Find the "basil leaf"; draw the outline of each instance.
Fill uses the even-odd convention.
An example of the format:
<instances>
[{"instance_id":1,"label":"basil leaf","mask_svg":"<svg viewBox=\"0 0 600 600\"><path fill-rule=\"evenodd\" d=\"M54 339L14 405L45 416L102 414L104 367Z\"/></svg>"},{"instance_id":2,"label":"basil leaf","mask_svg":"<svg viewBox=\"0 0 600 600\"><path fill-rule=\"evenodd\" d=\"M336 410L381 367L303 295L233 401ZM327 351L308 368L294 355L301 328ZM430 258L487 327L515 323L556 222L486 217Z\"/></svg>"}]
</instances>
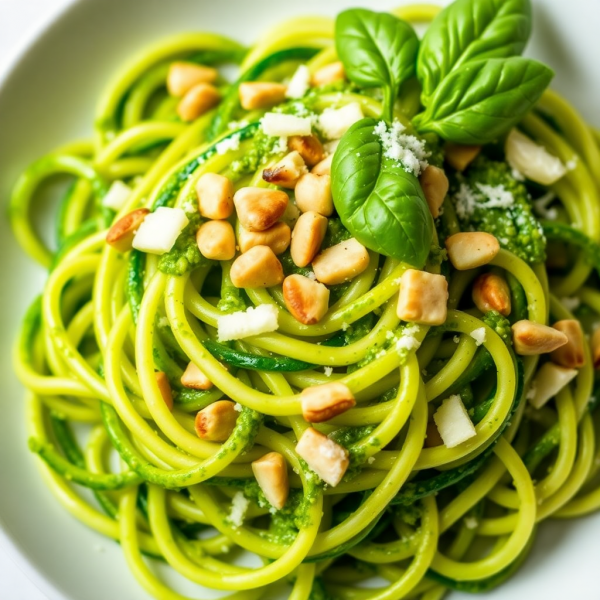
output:
<instances>
[{"instance_id":1,"label":"basil leaf","mask_svg":"<svg viewBox=\"0 0 600 600\"><path fill-rule=\"evenodd\" d=\"M507 59L491 59L467 63L447 76L436 90L429 107L412 121L414 125L420 132L435 132L446 140L464 144L483 144L493 141L513 127L536 103L553 78L554 73L550 68L534 60L515 57Z\"/></svg>"},{"instance_id":2,"label":"basil leaf","mask_svg":"<svg viewBox=\"0 0 600 600\"><path fill-rule=\"evenodd\" d=\"M532 13L530 0L457 0L446 8L434 19L423 38L420 49L417 66L417 73L423 87L422 100L424 105L428 105L435 90L444 78L451 72L469 61L492 58L506 58L521 54L531 34Z\"/></svg>"},{"instance_id":3,"label":"basil leaf","mask_svg":"<svg viewBox=\"0 0 600 600\"><path fill-rule=\"evenodd\" d=\"M415 74L416 64L419 42L415 32L409 24L388 13L378 13L363 9L351 9L340 13L336 19L335 30L336 48L338 56L344 65L347 76L353 82L364 87L385 87L385 107L384 114L391 119L391 112L401 84Z\"/></svg>"},{"instance_id":4,"label":"basil leaf","mask_svg":"<svg viewBox=\"0 0 600 600\"><path fill-rule=\"evenodd\" d=\"M334 155L332 167L332 190L335 207L344 225L354 237L369 249L406 262L417 268L423 268L428 255L433 235L433 220L417 178L403 169L400 163L384 156L380 140L374 129L379 121L369 118L355 123L344 135Z\"/></svg>"}]
</instances>

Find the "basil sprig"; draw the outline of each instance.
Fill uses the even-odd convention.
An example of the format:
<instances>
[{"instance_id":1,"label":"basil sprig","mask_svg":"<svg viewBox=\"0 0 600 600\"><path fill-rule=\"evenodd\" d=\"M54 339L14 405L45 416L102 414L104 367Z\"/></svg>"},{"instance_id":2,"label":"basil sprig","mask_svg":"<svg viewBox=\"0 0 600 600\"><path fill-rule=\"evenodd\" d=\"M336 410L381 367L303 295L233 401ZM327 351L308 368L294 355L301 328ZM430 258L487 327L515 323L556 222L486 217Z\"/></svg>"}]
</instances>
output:
<instances>
[{"instance_id":1,"label":"basil sprig","mask_svg":"<svg viewBox=\"0 0 600 600\"><path fill-rule=\"evenodd\" d=\"M423 88L422 101L425 106L429 105L434 92L446 76L456 69L471 61L494 58L507 58L520 55L524 49L531 32L532 14L530 0L457 0L439 13L427 30L420 45L417 66L417 72Z\"/></svg>"},{"instance_id":2,"label":"basil sprig","mask_svg":"<svg viewBox=\"0 0 600 600\"><path fill-rule=\"evenodd\" d=\"M384 114L387 119L392 120L393 106L402 83L414 76L419 43L416 33L408 23L388 13L378 13L364 9L351 9L340 13L336 20L335 30L336 48L339 58L343 62L347 76L353 82L363 87L382 87L384 91Z\"/></svg>"},{"instance_id":3,"label":"basil sprig","mask_svg":"<svg viewBox=\"0 0 600 600\"><path fill-rule=\"evenodd\" d=\"M435 132L445 139L464 144L484 144L500 136L512 127L534 106L553 77L553 71L539 62L518 57L506 59L493 59L476 61L463 65L446 76L433 95L429 107L413 120L413 125L420 131Z\"/></svg>"},{"instance_id":4,"label":"basil sprig","mask_svg":"<svg viewBox=\"0 0 600 600\"><path fill-rule=\"evenodd\" d=\"M417 268L421 268L426 262L433 236L433 220L417 178L404 170L400 163L384 156L380 140L375 130L378 120L368 118L355 123L343 137L335 153L332 165L332 190L335 207L344 225L363 245L376 252L402 260Z\"/></svg>"}]
</instances>

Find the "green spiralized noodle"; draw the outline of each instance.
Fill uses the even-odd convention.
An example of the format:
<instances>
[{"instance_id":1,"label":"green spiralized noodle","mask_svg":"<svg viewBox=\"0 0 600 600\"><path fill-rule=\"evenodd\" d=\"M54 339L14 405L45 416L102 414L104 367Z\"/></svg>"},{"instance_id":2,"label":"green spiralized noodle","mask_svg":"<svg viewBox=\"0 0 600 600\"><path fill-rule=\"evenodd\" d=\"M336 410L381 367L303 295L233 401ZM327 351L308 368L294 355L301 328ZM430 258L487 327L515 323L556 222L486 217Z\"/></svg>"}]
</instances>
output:
<instances>
[{"instance_id":1,"label":"green spiralized noodle","mask_svg":"<svg viewBox=\"0 0 600 600\"><path fill-rule=\"evenodd\" d=\"M166 600L188 600L161 579L146 557L159 558L193 583L230 592L229 600L259 600L287 581L289 599L440 600L451 588L485 592L513 574L528 554L539 522L552 517L574 518L599 510L597 423L587 409L594 389L594 363L589 347L576 379L539 412L528 409L526 399L539 366L539 357L518 358L468 301L477 271L449 271L444 264L429 267L449 277L448 316L443 327L417 329L418 351L398 351L387 341L404 330L397 313L398 281L409 265L371 253L369 267L342 289L319 324L303 325L286 311L281 288L245 290L238 300L248 306L273 305L279 310L279 331L239 340L231 347L262 366L282 357L305 370L228 368L207 349L222 315L215 278L231 288L230 263L202 262L180 276L164 271L155 255L123 255L104 243L109 225L137 207L187 206L199 177L207 172L226 173L237 186L266 186L261 169L282 157L275 152L253 172L240 176L231 166L255 150L260 111L241 113L235 88L220 77L216 83L230 103L226 113L250 124L218 122L223 130L214 141L216 108L188 125L180 121L164 86L172 60L239 63L242 73L264 60L276 80L291 75L302 54L311 73L337 60L332 19L306 16L277 25L248 50L223 36L201 33L180 34L153 46L125 68L99 101L94 140L67 144L32 164L16 182L9 211L16 238L31 258L50 271L44 290L28 310L14 353L16 373L27 388L28 433L45 482L62 505L85 525L120 543L128 565L149 596ZM572 295L598 320L600 293L587 282L600 257L600 137L563 98L550 90L518 126L573 168L552 187L574 232L559 239L574 257L570 268L557 275L543 264L531 265L502 249L489 266L509 279L515 312L540 325L575 317L558 299ZM315 427L348 445L352 466L338 487L325 486L295 452L296 441L308 426L302 417L300 394L305 388L333 381L345 383L356 396L357 406ZM426 438L434 408L452 393L459 393L474 419L476 435L455 448L428 445ZM274 511L258 492L250 463L271 451L280 453L288 464L291 495L284 511ZM53 249L38 235L32 215L38 189L57 173L74 179L60 204L55 227L57 246ZM222 397L238 402L242 411L231 437L221 444L200 439L194 431L194 413ZM358 101L367 116L379 116L382 102L356 88L316 93L314 111ZM198 365L216 387L205 392L187 392L178 382L188 360ZM118 214L102 207L102 199L114 180L125 180L133 191ZM406 125L419 108L419 89L405 85L394 116ZM440 9L416 4L392 12L412 22L429 22ZM168 375L176 398L172 411L165 404L154 373L159 369ZM233 560L240 549L254 554L261 566L241 567ZM444 225L449 234L460 231L453 207L445 204ZM68 425L88 425L87 445L80 449ZM231 516L239 495L250 504L241 522ZM376 574L387 583L379 587L359 588L354 585ZM239 146L220 152L218 141L238 134ZM79 485L95 490L96 504L79 492ZM489 541L487 554L477 550L480 540ZM116 452L121 458L120 471L109 457ZM485 332L480 349L474 331Z\"/></svg>"}]
</instances>

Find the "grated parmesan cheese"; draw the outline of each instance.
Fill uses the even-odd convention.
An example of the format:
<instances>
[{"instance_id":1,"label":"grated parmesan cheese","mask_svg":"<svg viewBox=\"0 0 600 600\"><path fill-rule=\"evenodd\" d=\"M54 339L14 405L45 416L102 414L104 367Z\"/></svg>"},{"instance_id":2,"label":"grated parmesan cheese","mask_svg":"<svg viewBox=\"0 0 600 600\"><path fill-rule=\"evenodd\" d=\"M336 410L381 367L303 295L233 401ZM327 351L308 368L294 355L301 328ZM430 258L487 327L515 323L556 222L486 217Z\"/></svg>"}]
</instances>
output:
<instances>
[{"instance_id":1,"label":"grated parmesan cheese","mask_svg":"<svg viewBox=\"0 0 600 600\"><path fill-rule=\"evenodd\" d=\"M237 492L232 499L231 510L228 518L234 528L238 528L243 525L244 519L249 506L249 501L242 492Z\"/></svg>"},{"instance_id":2,"label":"grated parmesan cheese","mask_svg":"<svg viewBox=\"0 0 600 600\"><path fill-rule=\"evenodd\" d=\"M333 372L333 368L331 367L324 367L324 372L325 376L329 377L331 376Z\"/></svg>"},{"instance_id":3,"label":"grated parmesan cheese","mask_svg":"<svg viewBox=\"0 0 600 600\"><path fill-rule=\"evenodd\" d=\"M242 412L243 408L241 404L237 403L235 403L234 408L234 410L238 412Z\"/></svg>"},{"instance_id":4,"label":"grated parmesan cheese","mask_svg":"<svg viewBox=\"0 0 600 600\"><path fill-rule=\"evenodd\" d=\"M404 328L400 337L397 339L395 347L397 352L416 350L420 347L421 343L415 336L420 330L419 326L417 324L413 324Z\"/></svg>"},{"instance_id":5,"label":"grated parmesan cheese","mask_svg":"<svg viewBox=\"0 0 600 600\"><path fill-rule=\"evenodd\" d=\"M475 341L477 346L481 346L486 340L486 332L484 327L483 327L476 329L471 332L470 335Z\"/></svg>"},{"instance_id":6,"label":"grated parmesan cheese","mask_svg":"<svg viewBox=\"0 0 600 600\"><path fill-rule=\"evenodd\" d=\"M424 169L428 166L427 159L431 154L426 150L425 142L412 135L408 135L404 133L406 128L399 121L395 120L389 129L384 121L380 121L375 128L374 132L380 139L382 146L384 156L400 163L406 172L414 174L417 178Z\"/></svg>"},{"instance_id":7,"label":"grated parmesan cheese","mask_svg":"<svg viewBox=\"0 0 600 600\"><path fill-rule=\"evenodd\" d=\"M290 81L287 88L286 93L286 98L302 98L306 93L310 87L310 81L311 77L309 69L306 65L300 65L295 72Z\"/></svg>"},{"instance_id":8,"label":"grated parmesan cheese","mask_svg":"<svg viewBox=\"0 0 600 600\"><path fill-rule=\"evenodd\" d=\"M238 150L240 146L241 137L242 136L238 133L224 139L216 144L215 148L218 155L223 155L230 151Z\"/></svg>"},{"instance_id":9,"label":"grated parmesan cheese","mask_svg":"<svg viewBox=\"0 0 600 600\"><path fill-rule=\"evenodd\" d=\"M493 186L485 184L477 183L477 191L465 183L461 183L459 190L455 195L456 203L456 211L459 217L463 220L471 216L476 208L511 208L514 204L514 195L502 185L497 186Z\"/></svg>"},{"instance_id":10,"label":"grated parmesan cheese","mask_svg":"<svg viewBox=\"0 0 600 600\"><path fill-rule=\"evenodd\" d=\"M221 342L244 338L269 332L276 331L278 327L278 319L279 311L275 306L268 304L264 304L256 307L251 307L244 311L239 311L219 317L217 322L218 338Z\"/></svg>"},{"instance_id":11,"label":"grated parmesan cheese","mask_svg":"<svg viewBox=\"0 0 600 600\"><path fill-rule=\"evenodd\" d=\"M352 102L338 109L332 108L325 109L318 119L318 127L327 140L337 140L341 138L352 125L364 117L360 104L356 102Z\"/></svg>"}]
</instances>

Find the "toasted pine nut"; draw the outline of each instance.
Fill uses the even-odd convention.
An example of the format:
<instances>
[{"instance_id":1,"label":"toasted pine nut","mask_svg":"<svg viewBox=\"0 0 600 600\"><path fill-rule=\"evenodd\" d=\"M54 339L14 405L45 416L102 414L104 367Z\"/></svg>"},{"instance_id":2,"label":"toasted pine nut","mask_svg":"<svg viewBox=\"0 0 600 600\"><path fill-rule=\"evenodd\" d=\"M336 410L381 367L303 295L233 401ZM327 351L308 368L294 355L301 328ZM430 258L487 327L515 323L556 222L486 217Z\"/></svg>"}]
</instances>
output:
<instances>
[{"instance_id":1,"label":"toasted pine nut","mask_svg":"<svg viewBox=\"0 0 600 600\"><path fill-rule=\"evenodd\" d=\"M435 447L444 445L444 444L434 420L430 419L428 422L426 430L426 436L425 440L424 445L427 448Z\"/></svg>"},{"instance_id":2,"label":"toasted pine nut","mask_svg":"<svg viewBox=\"0 0 600 600\"><path fill-rule=\"evenodd\" d=\"M553 328L565 334L568 340L566 344L557 349L552 352L550 357L553 362L563 367L573 369L578 369L585 365L584 334L580 322L573 319L566 319L554 323Z\"/></svg>"},{"instance_id":3,"label":"toasted pine nut","mask_svg":"<svg viewBox=\"0 0 600 600\"><path fill-rule=\"evenodd\" d=\"M511 299L510 290L508 284L504 278L498 275L491 273L484 273L477 278L473 285L472 298L477 308L484 313L494 310L505 316L511 315Z\"/></svg>"},{"instance_id":4,"label":"toasted pine nut","mask_svg":"<svg viewBox=\"0 0 600 600\"><path fill-rule=\"evenodd\" d=\"M302 411L304 419L308 422L313 423L318 423L326 421L354 407L356 403L353 395L351 391L345 384L338 382L333 382L325 384L309 387L303 390L301 394Z\"/></svg>"},{"instance_id":5,"label":"toasted pine nut","mask_svg":"<svg viewBox=\"0 0 600 600\"><path fill-rule=\"evenodd\" d=\"M292 136L288 138L288 149L291 151L297 151L302 157L306 165L310 167L314 166L325 158L325 154L323 146L319 139L314 135L312 134L308 136Z\"/></svg>"},{"instance_id":6,"label":"toasted pine nut","mask_svg":"<svg viewBox=\"0 0 600 600\"><path fill-rule=\"evenodd\" d=\"M135 233L150 212L147 208L140 208L129 213L114 223L107 233L106 242L111 246L120 252L126 252L132 249L133 240Z\"/></svg>"},{"instance_id":7,"label":"toasted pine nut","mask_svg":"<svg viewBox=\"0 0 600 600\"><path fill-rule=\"evenodd\" d=\"M365 247L354 238L350 238L321 252L314 260L312 264L317 280L328 285L334 285L350 280L359 275L367 268L370 260L369 255Z\"/></svg>"},{"instance_id":8,"label":"toasted pine nut","mask_svg":"<svg viewBox=\"0 0 600 600\"><path fill-rule=\"evenodd\" d=\"M224 442L229 438L236 424L237 419L240 413L235 409L235 403L229 400L220 400L209 405L197 413L195 420L195 429L198 437L208 441L217 442Z\"/></svg>"},{"instance_id":9,"label":"toasted pine nut","mask_svg":"<svg viewBox=\"0 0 600 600\"><path fill-rule=\"evenodd\" d=\"M197 232L196 239L198 247L202 255L211 260L230 260L235 256L236 248L235 234L232 226L228 221L222 220L213 220L205 222L201 225Z\"/></svg>"},{"instance_id":10,"label":"toasted pine nut","mask_svg":"<svg viewBox=\"0 0 600 600\"><path fill-rule=\"evenodd\" d=\"M550 399L554 397L578 375L578 369L570 369L556 365L552 362L547 362L540 368L532 382L530 392L527 397L534 408L538 409L545 405Z\"/></svg>"},{"instance_id":11,"label":"toasted pine nut","mask_svg":"<svg viewBox=\"0 0 600 600\"><path fill-rule=\"evenodd\" d=\"M594 330L591 341L592 359L594 367L596 370L600 369L600 326Z\"/></svg>"},{"instance_id":12,"label":"toasted pine nut","mask_svg":"<svg viewBox=\"0 0 600 600\"><path fill-rule=\"evenodd\" d=\"M255 246L237 258L231 266L230 275L233 285L239 288L255 288L270 287L280 284L284 278L282 265L277 258L272 249L267 246Z\"/></svg>"},{"instance_id":13,"label":"toasted pine nut","mask_svg":"<svg viewBox=\"0 0 600 600\"><path fill-rule=\"evenodd\" d=\"M252 469L255 477L260 488L271 505L280 511L283 508L287 500L289 492L289 482L286 462L283 456L277 452L270 452L252 463Z\"/></svg>"},{"instance_id":14,"label":"toasted pine nut","mask_svg":"<svg viewBox=\"0 0 600 600\"><path fill-rule=\"evenodd\" d=\"M197 194L200 214L206 218L220 220L229 218L233 211L233 198L234 190L232 182L226 177L216 173L205 173L197 180L195 188Z\"/></svg>"},{"instance_id":15,"label":"toasted pine nut","mask_svg":"<svg viewBox=\"0 0 600 600\"><path fill-rule=\"evenodd\" d=\"M533 355L537 355L551 352L567 344L568 340L567 336L562 332L547 326L527 320L522 320L515 323L512 327L514 348L516 353L524 356Z\"/></svg>"},{"instance_id":16,"label":"toasted pine nut","mask_svg":"<svg viewBox=\"0 0 600 600\"><path fill-rule=\"evenodd\" d=\"M183 122L189 122L193 121L218 104L221 99L221 96L217 88L210 84L206 83L200 83L189 90L180 101L177 107L177 113Z\"/></svg>"},{"instance_id":17,"label":"toasted pine nut","mask_svg":"<svg viewBox=\"0 0 600 600\"><path fill-rule=\"evenodd\" d=\"M239 97L242 108L246 110L253 110L273 106L285 100L287 87L283 84L270 82L245 82L240 84L239 89Z\"/></svg>"},{"instance_id":18,"label":"toasted pine nut","mask_svg":"<svg viewBox=\"0 0 600 600\"><path fill-rule=\"evenodd\" d=\"M156 383L157 383L160 393L165 403L169 410L173 410L173 399L171 387L168 378L164 372L155 372Z\"/></svg>"},{"instance_id":19,"label":"toasted pine nut","mask_svg":"<svg viewBox=\"0 0 600 600\"><path fill-rule=\"evenodd\" d=\"M317 175L314 173L310 173L303 176L299 179L295 188L295 193L297 206L302 212L313 211L325 216L330 216L333 212L334 208L331 190L331 179L330 175Z\"/></svg>"},{"instance_id":20,"label":"toasted pine nut","mask_svg":"<svg viewBox=\"0 0 600 600\"><path fill-rule=\"evenodd\" d=\"M342 61L336 61L318 69L312 76L312 85L316 87L324 85L345 79L345 70Z\"/></svg>"},{"instance_id":21,"label":"toasted pine nut","mask_svg":"<svg viewBox=\"0 0 600 600\"><path fill-rule=\"evenodd\" d=\"M337 486L343 477L349 465L349 456L347 450L313 428L309 428L304 431L296 446L296 453L305 460L308 465L324 482L333 487Z\"/></svg>"},{"instance_id":22,"label":"toasted pine nut","mask_svg":"<svg viewBox=\"0 0 600 600\"><path fill-rule=\"evenodd\" d=\"M240 249L242 253L246 252L253 247L260 245L270 247L276 255L283 253L290 246L291 232L290 227L286 224L282 222L278 222L267 230L259 232L253 232L240 227L239 238L238 238Z\"/></svg>"},{"instance_id":23,"label":"toasted pine nut","mask_svg":"<svg viewBox=\"0 0 600 600\"><path fill-rule=\"evenodd\" d=\"M288 204L289 199L287 194L283 191L254 187L245 187L238 190L234 196L234 202L240 222L244 228L250 231L263 231L268 229L276 223L280 217L284 214Z\"/></svg>"},{"instance_id":24,"label":"toasted pine nut","mask_svg":"<svg viewBox=\"0 0 600 600\"><path fill-rule=\"evenodd\" d=\"M455 169L461 172L465 170L474 159L478 156L481 151L481 146L471 145L463 145L450 142L445 144L444 150L446 161Z\"/></svg>"},{"instance_id":25,"label":"toasted pine nut","mask_svg":"<svg viewBox=\"0 0 600 600\"><path fill-rule=\"evenodd\" d=\"M397 314L399 318L405 321L429 325L440 325L444 323L447 315L448 285L446 278L442 275L434 274L423 271L408 269L403 274L401 278Z\"/></svg>"},{"instance_id":26,"label":"toasted pine nut","mask_svg":"<svg viewBox=\"0 0 600 600\"><path fill-rule=\"evenodd\" d=\"M333 158L333 154L331 154L325 158L317 164L312 168L311 173L319 176L326 175L331 176L331 167Z\"/></svg>"},{"instance_id":27,"label":"toasted pine nut","mask_svg":"<svg viewBox=\"0 0 600 600\"><path fill-rule=\"evenodd\" d=\"M297 274L287 276L283 283L283 295L286 306L292 315L300 322L307 325L314 324L320 321L327 312L329 300L330 292L324 285L301 275Z\"/></svg>"},{"instance_id":28,"label":"toasted pine nut","mask_svg":"<svg viewBox=\"0 0 600 600\"><path fill-rule=\"evenodd\" d=\"M282 187L293 189L300 178L302 176L308 172L306 165L300 153L296 151L292 151L281 160L274 166L263 170L263 180Z\"/></svg>"},{"instance_id":29,"label":"toasted pine nut","mask_svg":"<svg viewBox=\"0 0 600 600\"><path fill-rule=\"evenodd\" d=\"M440 209L448 192L449 186L449 182L444 170L429 164L419 178L428 206L433 217L436 218L440 215Z\"/></svg>"},{"instance_id":30,"label":"toasted pine nut","mask_svg":"<svg viewBox=\"0 0 600 600\"><path fill-rule=\"evenodd\" d=\"M484 232L461 232L453 235L447 238L445 243L449 258L453 266L458 270L468 270L482 266L492 261L498 253L500 249L499 243L495 236Z\"/></svg>"},{"instance_id":31,"label":"toasted pine nut","mask_svg":"<svg viewBox=\"0 0 600 600\"><path fill-rule=\"evenodd\" d=\"M194 63L178 61L171 64L169 70L167 78L167 85L168 93L172 96L181 97L197 84L204 83L214 83L218 76L218 72L215 68L199 65Z\"/></svg>"},{"instance_id":32,"label":"toasted pine nut","mask_svg":"<svg viewBox=\"0 0 600 600\"><path fill-rule=\"evenodd\" d=\"M327 218L313 211L309 211L302 214L299 218L295 226L292 234L291 249L291 255L295 264L300 267L304 267L311 263L318 252L325 236L328 222Z\"/></svg>"},{"instance_id":33,"label":"toasted pine nut","mask_svg":"<svg viewBox=\"0 0 600 600\"><path fill-rule=\"evenodd\" d=\"M184 387L197 390L208 390L212 388L213 384L201 370L201 369L192 362L191 361L188 365L181 378L181 383Z\"/></svg>"}]
</instances>

